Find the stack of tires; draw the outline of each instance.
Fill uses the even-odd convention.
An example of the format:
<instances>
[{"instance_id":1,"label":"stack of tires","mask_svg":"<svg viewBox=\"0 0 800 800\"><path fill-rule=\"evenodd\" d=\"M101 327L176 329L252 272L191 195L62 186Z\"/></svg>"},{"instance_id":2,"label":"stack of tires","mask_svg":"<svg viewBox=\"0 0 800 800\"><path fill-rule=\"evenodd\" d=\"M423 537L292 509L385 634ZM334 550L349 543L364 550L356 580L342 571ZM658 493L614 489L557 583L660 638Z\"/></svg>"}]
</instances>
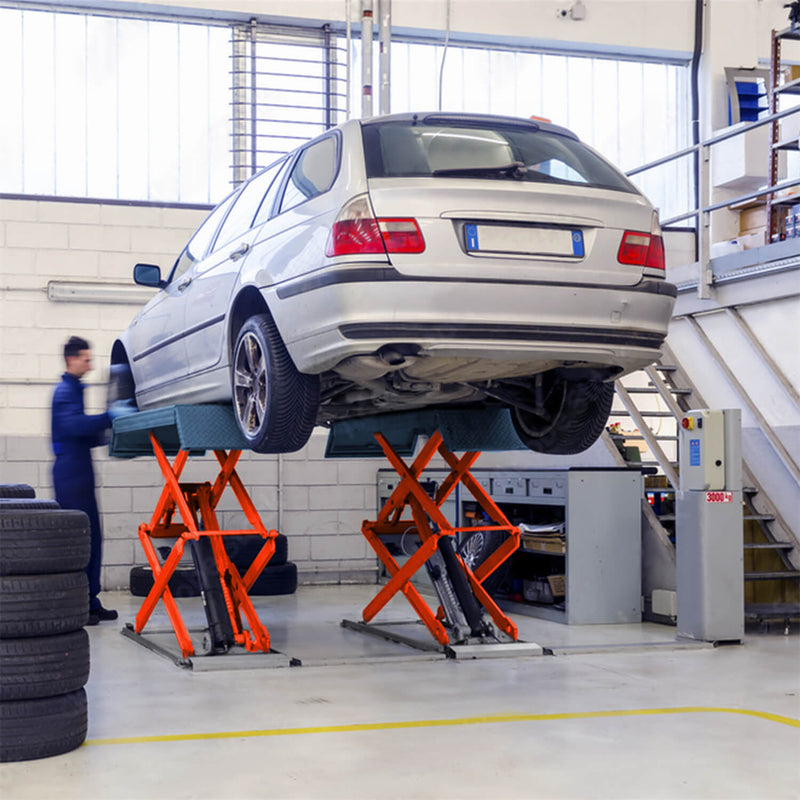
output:
<instances>
[{"instance_id":1,"label":"stack of tires","mask_svg":"<svg viewBox=\"0 0 800 800\"><path fill-rule=\"evenodd\" d=\"M282 595L295 593L297 586L297 569L296 564L288 560L288 545L286 536L278 534L275 540L275 552L247 594L251 596ZM239 573L244 576L264 544L264 539L255 535L224 536L226 552ZM200 595L200 586L194 566L176 568L168 584L173 597L192 597ZM132 568L130 574L130 589L133 596L146 597L154 583L151 567L138 566ZM170 548L161 548L161 555L166 558Z\"/></svg>"},{"instance_id":2,"label":"stack of tires","mask_svg":"<svg viewBox=\"0 0 800 800\"><path fill-rule=\"evenodd\" d=\"M79 747L85 739L87 730L87 704L84 686L90 673L89 640L84 627L89 617L88 584L85 570L90 554L89 518L82 512L61 509L53 501L37 500L30 485L0 485L0 762L22 761L61 754Z\"/></svg>"}]
</instances>

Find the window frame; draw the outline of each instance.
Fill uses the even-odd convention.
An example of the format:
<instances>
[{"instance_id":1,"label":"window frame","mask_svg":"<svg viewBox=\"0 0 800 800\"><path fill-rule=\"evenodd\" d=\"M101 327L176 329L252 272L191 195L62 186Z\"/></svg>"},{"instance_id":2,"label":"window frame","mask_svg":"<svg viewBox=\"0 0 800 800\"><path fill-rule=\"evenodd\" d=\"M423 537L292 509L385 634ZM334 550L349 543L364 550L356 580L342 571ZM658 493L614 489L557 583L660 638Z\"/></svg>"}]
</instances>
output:
<instances>
[{"instance_id":1,"label":"window frame","mask_svg":"<svg viewBox=\"0 0 800 800\"><path fill-rule=\"evenodd\" d=\"M279 175L282 165L277 161L261 170L240 186L237 191L238 195L225 215L216 232L207 251L207 255L211 255L226 245L232 242L252 229L259 210ZM252 217L246 226L227 239L221 240L224 229L239 202L243 199L248 187L252 188L256 181L261 179L276 165L278 168L255 206Z\"/></svg>"},{"instance_id":2,"label":"window frame","mask_svg":"<svg viewBox=\"0 0 800 800\"><path fill-rule=\"evenodd\" d=\"M341 131L333 130L319 136L296 150L292 157L291 165L283 177L282 185L274 203L270 219L291 211L330 192L337 180L341 171L342 140ZM304 152L327 139L333 139L335 147L334 151L335 167L331 182L325 190L287 208L283 208L283 203L290 178Z\"/></svg>"},{"instance_id":3,"label":"window frame","mask_svg":"<svg viewBox=\"0 0 800 800\"><path fill-rule=\"evenodd\" d=\"M168 286L207 257L212 251L212 246L237 197L240 192L240 186L228 195L210 211L207 217L194 232L178 256L171 269L167 282ZM183 259L193 241L206 226L210 224L215 214L219 212L226 204L230 204L228 208L222 211L220 219L214 228L203 253L188 263L186 267L177 272L178 267Z\"/></svg>"}]
</instances>

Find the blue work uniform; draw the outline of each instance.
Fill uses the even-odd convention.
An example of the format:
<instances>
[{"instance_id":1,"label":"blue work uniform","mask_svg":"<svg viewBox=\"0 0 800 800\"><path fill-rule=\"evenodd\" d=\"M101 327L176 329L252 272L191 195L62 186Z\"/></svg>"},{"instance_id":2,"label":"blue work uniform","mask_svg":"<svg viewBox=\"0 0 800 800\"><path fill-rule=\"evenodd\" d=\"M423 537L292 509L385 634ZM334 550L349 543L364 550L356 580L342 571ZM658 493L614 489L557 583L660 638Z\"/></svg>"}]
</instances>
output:
<instances>
[{"instance_id":1,"label":"blue work uniform","mask_svg":"<svg viewBox=\"0 0 800 800\"><path fill-rule=\"evenodd\" d=\"M65 372L54 392L52 406L52 442L55 459L53 470L53 481L56 502L63 508L84 511L89 517L91 536L91 556L86 570L89 581L90 610L97 611L102 607L99 599L102 553L102 534L95 492L95 481L90 448L105 444L104 431L112 425L108 413L93 415L85 415L83 398L84 386L80 379Z\"/></svg>"}]
</instances>

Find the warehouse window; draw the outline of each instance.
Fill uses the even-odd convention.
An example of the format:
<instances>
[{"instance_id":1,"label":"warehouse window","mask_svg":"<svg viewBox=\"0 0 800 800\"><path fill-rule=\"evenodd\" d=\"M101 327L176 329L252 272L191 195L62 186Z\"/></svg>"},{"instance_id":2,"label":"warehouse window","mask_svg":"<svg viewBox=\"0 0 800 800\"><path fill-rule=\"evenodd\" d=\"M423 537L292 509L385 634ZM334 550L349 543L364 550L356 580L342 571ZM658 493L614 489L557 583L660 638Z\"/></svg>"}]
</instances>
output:
<instances>
[{"instance_id":1,"label":"warehouse window","mask_svg":"<svg viewBox=\"0 0 800 800\"><path fill-rule=\"evenodd\" d=\"M182 17L145 18L106 11L0 9L0 193L212 204L277 157L345 119L346 61L345 40L327 27L313 29L227 21L203 22ZM460 45L450 42L442 76L442 110L542 116L566 126L624 170L681 149L688 143L688 68L684 65ZM437 109L442 45L399 40L392 43L392 111ZM633 179L667 217L689 210L692 160L682 159ZM361 88L356 76L351 82L351 111L359 115ZM360 76L360 41L352 41L351 75Z\"/></svg>"},{"instance_id":2,"label":"warehouse window","mask_svg":"<svg viewBox=\"0 0 800 800\"><path fill-rule=\"evenodd\" d=\"M135 18L116 15L0 8L0 186L0 193L124 199L179 203L214 203L259 168L342 120L344 101L336 105L336 85L345 85L329 62L337 54L333 37L325 32L227 23L212 25L191 21Z\"/></svg>"},{"instance_id":3,"label":"warehouse window","mask_svg":"<svg viewBox=\"0 0 800 800\"><path fill-rule=\"evenodd\" d=\"M0 192L12 193L206 203L229 189L229 79L230 31L201 25L67 13L0 9L0 106L4 110L0 122Z\"/></svg>"},{"instance_id":4,"label":"warehouse window","mask_svg":"<svg viewBox=\"0 0 800 800\"><path fill-rule=\"evenodd\" d=\"M524 117L541 116L570 129L624 171L685 148L689 143L689 70L686 64L637 61L574 55L562 55L481 47L456 46L451 43L445 57L442 78L441 111L503 114ZM393 112L436 110L439 106L439 77L444 47L427 43L393 42L391 51L392 67L391 106ZM663 218L688 210L691 184L691 159L682 159L632 179L659 209ZM360 87L355 79L351 95L351 107L360 115ZM360 47L353 47L353 75L360 75Z\"/></svg>"}]
</instances>

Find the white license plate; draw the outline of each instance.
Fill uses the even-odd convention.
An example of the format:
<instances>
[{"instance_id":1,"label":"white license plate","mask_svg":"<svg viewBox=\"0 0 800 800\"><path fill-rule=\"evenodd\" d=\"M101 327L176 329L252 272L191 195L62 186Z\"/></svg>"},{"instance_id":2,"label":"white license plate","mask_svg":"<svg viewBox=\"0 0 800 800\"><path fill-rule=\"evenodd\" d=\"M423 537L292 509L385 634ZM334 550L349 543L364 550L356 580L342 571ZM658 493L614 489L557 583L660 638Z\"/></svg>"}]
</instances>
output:
<instances>
[{"instance_id":1,"label":"white license plate","mask_svg":"<svg viewBox=\"0 0 800 800\"><path fill-rule=\"evenodd\" d=\"M498 253L584 257L584 245L582 231L574 229L497 225L466 224L465 228L466 248L468 252Z\"/></svg>"}]
</instances>

